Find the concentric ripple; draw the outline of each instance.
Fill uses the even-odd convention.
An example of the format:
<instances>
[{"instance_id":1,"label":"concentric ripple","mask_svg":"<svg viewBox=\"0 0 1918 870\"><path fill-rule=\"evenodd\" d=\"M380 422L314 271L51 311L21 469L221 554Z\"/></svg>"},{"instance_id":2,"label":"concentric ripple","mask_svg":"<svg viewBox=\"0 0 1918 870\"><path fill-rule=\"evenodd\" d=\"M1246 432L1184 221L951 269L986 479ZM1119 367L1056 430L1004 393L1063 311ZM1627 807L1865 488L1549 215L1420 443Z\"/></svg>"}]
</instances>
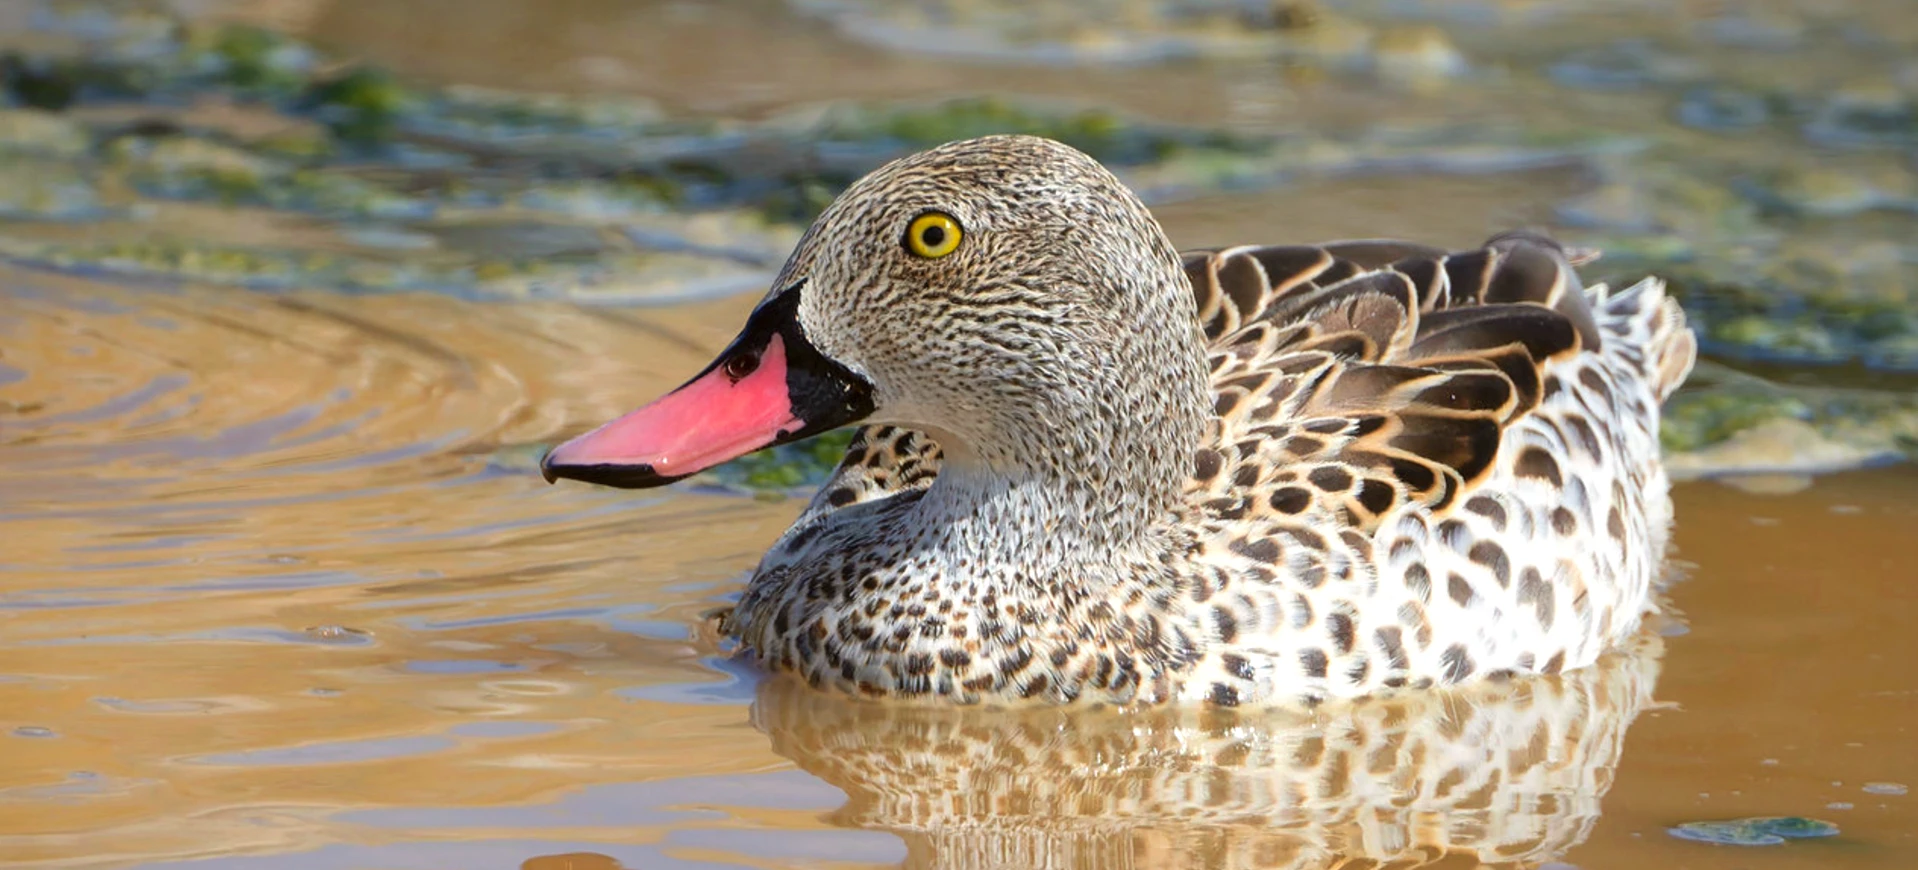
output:
<instances>
[{"instance_id":1,"label":"concentric ripple","mask_svg":"<svg viewBox=\"0 0 1918 870\"><path fill-rule=\"evenodd\" d=\"M650 325L564 306L471 306L440 297L271 296L233 291L114 287L44 273L0 273L0 363L10 375L0 385L0 521L32 523L35 532L17 537L6 561L12 570L117 570L136 555L163 564L189 548L195 576L205 576L208 562L260 561L285 574L304 547L347 540L432 539L560 522L582 511L582 490L503 505L470 491L501 476L491 458L504 448L550 442L560 430L621 410L693 365L713 337L684 338L670 325ZM643 336L654 357L640 362L618 351ZM301 522L323 503L328 523Z\"/></svg>"},{"instance_id":2,"label":"concentric ripple","mask_svg":"<svg viewBox=\"0 0 1918 870\"><path fill-rule=\"evenodd\" d=\"M792 506L677 492L636 494L544 483L520 457L654 395L703 363L744 301L666 312L606 312L559 304L480 305L432 295L267 294L213 288L115 285L32 271L0 270L0 806L0 867L30 867L80 854L187 858L219 842L225 852L295 848L322 829L312 806L352 806L369 792L361 776L387 778L421 804L457 804L474 796L455 772L473 765L528 764L527 774L491 778L484 800L522 800L577 780L579 768L670 765L707 734L653 735L645 759L586 760L580 730L645 731L675 708L630 694L636 687L714 682L688 632L788 515ZM536 761L523 754L529 741L555 751ZM697 715L740 718L736 707Z\"/></svg>"}]
</instances>

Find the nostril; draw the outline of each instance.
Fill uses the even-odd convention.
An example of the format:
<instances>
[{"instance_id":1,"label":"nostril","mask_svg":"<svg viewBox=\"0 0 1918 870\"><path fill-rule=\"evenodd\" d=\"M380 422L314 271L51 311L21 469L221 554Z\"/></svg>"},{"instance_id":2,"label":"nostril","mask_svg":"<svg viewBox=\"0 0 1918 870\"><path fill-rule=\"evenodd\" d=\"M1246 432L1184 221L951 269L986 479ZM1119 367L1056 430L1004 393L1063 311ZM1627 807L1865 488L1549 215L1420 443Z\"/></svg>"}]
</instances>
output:
<instances>
[{"instance_id":1,"label":"nostril","mask_svg":"<svg viewBox=\"0 0 1918 870\"><path fill-rule=\"evenodd\" d=\"M729 358L723 365L723 370L728 377L736 381L745 377L756 370L760 362L759 354L755 352L743 352Z\"/></svg>"}]
</instances>

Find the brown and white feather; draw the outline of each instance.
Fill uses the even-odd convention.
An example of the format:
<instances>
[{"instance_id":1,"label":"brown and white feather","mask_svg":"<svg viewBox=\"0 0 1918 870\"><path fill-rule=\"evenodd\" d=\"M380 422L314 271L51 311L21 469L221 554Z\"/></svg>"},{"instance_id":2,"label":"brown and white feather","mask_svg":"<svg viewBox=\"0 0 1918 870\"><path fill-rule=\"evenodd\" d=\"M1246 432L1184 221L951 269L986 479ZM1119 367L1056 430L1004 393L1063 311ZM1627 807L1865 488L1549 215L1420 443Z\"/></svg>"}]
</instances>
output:
<instances>
[{"instance_id":1,"label":"brown and white feather","mask_svg":"<svg viewBox=\"0 0 1918 870\"><path fill-rule=\"evenodd\" d=\"M1049 325L1084 314L1047 295L1059 264L994 235L995 258L1027 258L1006 272L984 266L930 306L896 286L860 305L881 307L899 330L957 330L949 319L979 317L985 329L1021 330L1013 344L1029 353L1081 354L1082 388L1047 383L1055 370L998 372L1020 390L957 398L1008 418L991 430L1047 463L1077 463L1060 495L996 485L975 457L957 471L941 440L989 440L904 418L861 428L837 471L763 564L728 626L769 663L857 693L948 698L1291 703L1582 667L1637 629L1663 558L1670 508L1656 441L1659 405L1689 372L1696 346L1679 307L1650 278L1621 293L1582 285L1572 261L1592 258L1539 235L1513 232L1464 253L1385 240L1190 251L1160 281L1188 301L1153 320L1151 287L1124 329L1157 330L1140 344L1105 349L1106 331ZM1020 174L1023 161L1057 172L1068 195L1087 185L1100 201L1078 227L1106 268L1152 273L1164 237L1128 192L1076 152L1018 136L947 146L968 153L906 165L847 195L863 220L890 188L945 184L956 160L997 161L997 198L1034 184L1044 196L1060 192ZM1130 503L1160 445L1194 437L1173 502L1160 510ZM1188 435L1154 390L1178 394L1184 341L1196 344L1206 365L1199 432ZM928 367L954 349L886 330L888 349ZM997 406L998 401L1059 402L1056 415L1034 422ZM979 512L950 493L979 493L1000 512ZM1078 527L1126 529L1113 537L1064 535ZM809 237L829 233L840 216L829 213ZM967 177L948 196L973 195ZM944 368L945 379L982 375Z\"/></svg>"}]
</instances>

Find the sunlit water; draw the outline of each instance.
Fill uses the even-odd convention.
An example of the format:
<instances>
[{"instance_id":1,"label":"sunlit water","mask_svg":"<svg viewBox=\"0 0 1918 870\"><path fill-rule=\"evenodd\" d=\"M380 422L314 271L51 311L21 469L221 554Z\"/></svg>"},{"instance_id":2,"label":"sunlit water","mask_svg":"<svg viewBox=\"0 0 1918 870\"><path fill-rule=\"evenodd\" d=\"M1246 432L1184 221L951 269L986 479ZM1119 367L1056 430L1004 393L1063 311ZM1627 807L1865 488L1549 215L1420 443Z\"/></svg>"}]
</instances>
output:
<instances>
[{"instance_id":1,"label":"sunlit water","mask_svg":"<svg viewBox=\"0 0 1918 870\"><path fill-rule=\"evenodd\" d=\"M108 286L17 270L2 274L0 454L0 866L506 867L542 854L593 851L635 866L989 866L1315 865L1326 855L1412 856L1442 847L1528 860L1717 862L1719 851L1667 839L1665 825L1700 818L1804 814L1840 823L1843 841L1794 844L1768 861L1874 866L1913 849L1910 798L1867 785L1916 781L1911 565L1918 562L1918 475L1901 469L1831 478L1796 496L1757 496L1709 482L1680 488L1678 603L1692 630L1564 680L1287 718L905 711L812 697L725 662L701 615L724 600L797 504L677 491L634 494L544 484L522 459L527 449L666 387L719 345L747 300L689 309L602 313L556 305L482 305L429 297L266 296L238 291Z\"/></svg>"},{"instance_id":2,"label":"sunlit water","mask_svg":"<svg viewBox=\"0 0 1918 870\"><path fill-rule=\"evenodd\" d=\"M728 340L750 297L673 308L601 310L556 303L482 304L429 295L353 296L127 283L0 269L0 867L220 868L1169 867L1568 863L1582 867L1900 867L1918 863L1918 631L1918 472L1902 467L1834 476L1780 495L1704 481L1679 486L1671 619L1600 667L1565 676L1297 714L906 709L823 697L728 661L703 616L726 601L799 504L678 489L633 493L544 484L529 465L538 448L674 386ZM1417 177L1318 182L1275 194L1175 206L1161 212L1180 244L1383 234L1460 244L1536 215L1577 181L1549 172L1483 181ZM1690 820L1784 815L1830 820L1841 836L1752 850L1679 842L1665 829Z\"/></svg>"}]
</instances>

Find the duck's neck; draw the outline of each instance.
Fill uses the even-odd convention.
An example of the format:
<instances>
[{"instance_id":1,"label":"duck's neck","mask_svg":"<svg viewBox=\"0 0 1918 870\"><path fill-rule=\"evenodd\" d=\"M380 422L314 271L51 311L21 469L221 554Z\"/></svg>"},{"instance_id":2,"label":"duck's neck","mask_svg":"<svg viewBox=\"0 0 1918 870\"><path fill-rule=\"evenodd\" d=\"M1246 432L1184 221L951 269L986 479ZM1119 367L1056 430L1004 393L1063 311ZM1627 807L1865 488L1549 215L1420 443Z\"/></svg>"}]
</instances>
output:
<instances>
[{"instance_id":1,"label":"duck's neck","mask_svg":"<svg viewBox=\"0 0 1918 870\"><path fill-rule=\"evenodd\" d=\"M1028 572L1037 580L1057 581L1047 573L1088 563L1110 562L1116 555L1150 549L1162 542L1171 506L1157 493L1118 489L1099 493L1075 484L1029 475L1009 476L982 466L947 462L935 483L915 507L919 527L927 534L918 542L938 564L959 577Z\"/></svg>"},{"instance_id":2,"label":"duck's neck","mask_svg":"<svg viewBox=\"0 0 1918 870\"><path fill-rule=\"evenodd\" d=\"M1086 563L1108 565L1123 553L1152 557L1169 544L1168 533L1183 498L1211 406L1203 351L1197 332L1161 324L1149 334L1133 333L1118 346L1086 359L1092 369L1069 393L1022 406L1030 413L999 414L972 439L934 428L930 433L946 453L939 476L918 506L923 528L934 531L934 545L975 570L1059 568Z\"/></svg>"}]
</instances>

